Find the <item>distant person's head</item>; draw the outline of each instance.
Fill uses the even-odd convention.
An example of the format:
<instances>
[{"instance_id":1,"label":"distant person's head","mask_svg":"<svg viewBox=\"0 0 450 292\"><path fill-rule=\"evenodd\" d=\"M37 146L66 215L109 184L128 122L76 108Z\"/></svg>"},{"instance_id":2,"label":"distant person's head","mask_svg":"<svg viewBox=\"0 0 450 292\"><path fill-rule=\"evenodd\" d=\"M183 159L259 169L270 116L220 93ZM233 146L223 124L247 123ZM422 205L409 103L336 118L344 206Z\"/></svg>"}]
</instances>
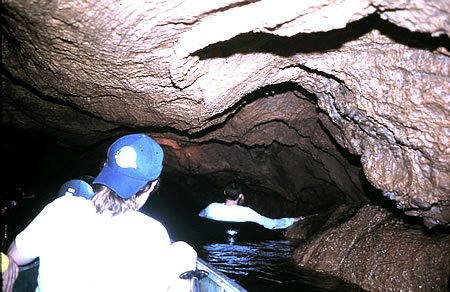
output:
<instances>
[{"instance_id":1,"label":"distant person's head","mask_svg":"<svg viewBox=\"0 0 450 292\"><path fill-rule=\"evenodd\" d=\"M102 213L107 210L112 212L112 215L117 215L125 212L129 210L138 210L146 201L151 193L158 187L159 183L158 179L162 171L163 151L160 145L145 134L133 134L122 137L112 144L109 148L105 165L93 182L94 186L94 195L91 200L96 208L98 213Z\"/></svg>"},{"instance_id":2,"label":"distant person's head","mask_svg":"<svg viewBox=\"0 0 450 292\"><path fill-rule=\"evenodd\" d=\"M236 182L234 182L229 184L225 187L224 192L225 201L237 201L235 202L240 203L244 200L244 196L242 192L242 187Z\"/></svg>"},{"instance_id":3,"label":"distant person's head","mask_svg":"<svg viewBox=\"0 0 450 292\"><path fill-rule=\"evenodd\" d=\"M94 194L94 192L92 186L92 182L94 178L89 176L84 176L77 179L73 179L66 182L61 186L58 192L58 197L66 196L67 195L72 196L83 197L87 199L91 199Z\"/></svg>"}]
</instances>

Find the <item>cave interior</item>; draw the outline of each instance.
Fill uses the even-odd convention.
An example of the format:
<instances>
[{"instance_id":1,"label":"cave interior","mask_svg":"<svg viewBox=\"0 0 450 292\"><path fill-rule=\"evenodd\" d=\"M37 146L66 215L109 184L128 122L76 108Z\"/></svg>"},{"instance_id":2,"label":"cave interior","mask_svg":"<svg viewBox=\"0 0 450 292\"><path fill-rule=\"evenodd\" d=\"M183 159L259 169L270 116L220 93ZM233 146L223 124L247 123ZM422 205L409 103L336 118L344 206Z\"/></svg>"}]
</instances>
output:
<instances>
[{"instance_id":1,"label":"cave interior","mask_svg":"<svg viewBox=\"0 0 450 292\"><path fill-rule=\"evenodd\" d=\"M354 12L359 16L344 25L283 34L283 24L239 32L220 41L209 35L196 40L196 29L206 20L259 1L252 1L211 10L207 13L165 20L149 29L150 36L135 39L137 49L125 42L114 43L116 36L100 16L93 24L106 26L93 37L81 18L66 27L64 11L44 5L28 10L7 0L2 10L2 148L7 169L3 176L2 207L24 190L13 223L13 234L22 230L44 206L55 198L59 188L65 181L87 175L95 176L102 167L109 144L124 134L143 132L154 138L164 149L164 165L160 188L142 209L161 221L174 239L193 240L202 235L193 229L198 212L209 203L223 201L223 189L229 182L238 181L244 186L245 204L263 215L273 218L303 216L307 219L287 230L286 237L300 245L292 257L298 266L324 271L367 289L426 287L444 291L447 287L450 263L448 246L450 214L448 158L448 86L449 42L447 33L432 33L425 29L414 31L379 15L395 9ZM139 26L141 19L133 23L134 11L120 25ZM394 279L384 271L390 270L402 276ZM380 250L393 252L380 259ZM401 253L404 261L391 261ZM358 263L367 269L354 270ZM28 12L46 10L46 14ZM339 254L335 250L345 250L345 255ZM149 14L161 15L150 9Z\"/></svg>"}]
</instances>

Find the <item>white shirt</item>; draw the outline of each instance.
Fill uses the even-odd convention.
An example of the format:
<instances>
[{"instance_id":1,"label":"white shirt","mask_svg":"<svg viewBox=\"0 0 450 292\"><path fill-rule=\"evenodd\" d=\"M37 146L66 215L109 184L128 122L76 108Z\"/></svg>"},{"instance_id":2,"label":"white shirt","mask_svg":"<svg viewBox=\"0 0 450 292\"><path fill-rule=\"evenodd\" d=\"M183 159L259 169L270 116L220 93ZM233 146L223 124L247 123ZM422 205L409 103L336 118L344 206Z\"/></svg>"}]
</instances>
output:
<instances>
[{"instance_id":1,"label":"white shirt","mask_svg":"<svg viewBox=\"0 0 450 292\"><path fill-rule=\"evenodd\" d=\"M28 258L39 257L40 261L37 291L48 292L75 291L90 291L94 292L109 291L166 291L168 283L167 275L168 266L167 261L170 239L164 226L157 221L139 212L131 211L112 217L108 214L97 214L93 204L83 197L64 196L48 204L38 216L16 238L16 246L21 255Z\"/></svg>"},{"instance_id":2,"label":"white shirt","mask_svg":"<svg viewBox=\"0 0 450 292\"><path fill-rule=\"evenodd\" d=\"M259 224L263 226L268 229L282 229L286 228L290 226L294 223L294 218L288 218L272 219L261 215L252 209L248 207L237 205L232 205L228 206L223 203L212 203L201 211L198 216L210 219L219 221L238 222L254 222Z\"/></svg>"}]
</instances>

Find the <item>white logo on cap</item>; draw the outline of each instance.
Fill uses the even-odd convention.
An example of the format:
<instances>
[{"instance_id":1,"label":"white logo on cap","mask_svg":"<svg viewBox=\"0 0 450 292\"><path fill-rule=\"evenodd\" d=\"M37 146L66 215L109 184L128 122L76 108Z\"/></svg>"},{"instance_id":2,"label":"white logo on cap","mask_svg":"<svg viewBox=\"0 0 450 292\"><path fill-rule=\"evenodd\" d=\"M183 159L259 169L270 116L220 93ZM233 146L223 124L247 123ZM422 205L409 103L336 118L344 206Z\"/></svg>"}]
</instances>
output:
<instances>
[{"instance_id":1,"label":"white logo on cap","mask_svg":"<svg viewBox=\"0 0 450 292\"><path fill-rule=\"evenodd\" d=\"M115 156L116 162L120 167L125 168L132 168L136 169L137 168L136 159L136 153L134 149L130 146L125 146L118 151Z\"/></svg>"}]
</instances>

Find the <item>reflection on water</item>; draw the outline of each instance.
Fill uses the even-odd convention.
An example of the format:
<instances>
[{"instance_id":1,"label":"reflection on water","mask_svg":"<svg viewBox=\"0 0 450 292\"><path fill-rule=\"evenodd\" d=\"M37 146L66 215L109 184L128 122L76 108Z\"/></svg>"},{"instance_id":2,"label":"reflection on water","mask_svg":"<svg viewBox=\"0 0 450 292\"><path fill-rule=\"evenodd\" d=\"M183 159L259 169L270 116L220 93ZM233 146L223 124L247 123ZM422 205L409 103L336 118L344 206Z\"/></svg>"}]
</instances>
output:
<instances>
[{"instance_id":1,"label":"reflection on water","mask_svg":"<svg viewBox=\"0 0 450 292\"><path fill-rule=\"evenodd\" d=\"M231 244L210 244L203 246L203 247L207 253L207 260L219 269L228 273L232 274L247 275L253 272L261 273L261 275L266 275L270 278L273 278L273 275L277 273L279 266L284 264L289 257L293 250L293 247L289 241L265 241L263 242Z\"/></svg>"},{"instance_id":2,"label":"reflection on water","mask_svg":"<svg viewBox=\"0 0 450 292\"><path fill-rule=\"evenodd\" d=\"M250 292L327 291L363 291L360 287L346 283L334 277L320 273L297 269L291 260L296 245L289 241L281 239L273 240L266 240L270 237L258 237L252 230L255 226L245 230L241 230L239 234L249 235L250 239L241 239L235 234L228 233L235 241L216 240L214 234L221 232L220 226L202 226L197 214L201 208L190 205L193 200L187 200L186 189L177 189L177 183L165 181L161 186L159 193L152 196L141 211L158 220L165 225L173 239L186 241L194 247L200 257L228 276L233 279Z\"/></svg>"},{"instance_id":3,"label":"reflection on water","mask_svg":"<svg viewBox=\"0 0 450 292\"><path fill-rule=\"evenodd\" d=\"M269 241L227 244L218 243L214 243L203 245L198 251L200 256L219 270L238 282L242 286L249 291L364 291L359 287L330 276L315 272L300 270L291 261L292 254L295 247L294 244L286 240L279 241Z\"/></svg>"}]
</instances>

